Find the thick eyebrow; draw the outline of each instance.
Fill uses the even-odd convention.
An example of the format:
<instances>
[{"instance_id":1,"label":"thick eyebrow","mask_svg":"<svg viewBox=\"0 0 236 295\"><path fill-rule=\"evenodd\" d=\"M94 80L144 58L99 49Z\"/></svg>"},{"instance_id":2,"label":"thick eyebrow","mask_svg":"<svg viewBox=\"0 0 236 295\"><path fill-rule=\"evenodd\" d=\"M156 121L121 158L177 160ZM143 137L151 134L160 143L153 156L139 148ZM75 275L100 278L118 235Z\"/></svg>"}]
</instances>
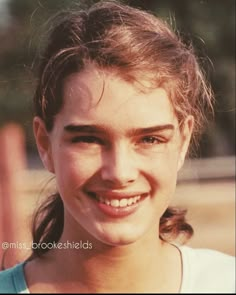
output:
<instances>
[{"instance_id":1,"label":"thick eyebrow","mask_svg":"<svg viewBox=\"0 0 236 295\"><path fill-rule=\"evenodd\" d=\"M64 131L71 133L92 133L94 134L109 133L109 129L104 126L100 125L79 125L69 124L64 127ZM168 130L173 130L175 129L174 125L170 124L162 124L164 125L159 125L150 127L142 128L135 128L128 131L127 134L129 136L137 136L145 134L158 132Z\"/></svg>"},{"instance_id":2,"label":"thick eyebrow","mask_svg":"<svg viewBox=\"0 0 236 295\"><path fill-rule=\"evenodd\" d=\"M154 126L143 128L131 129L128 133L129 136L138 136L147 134L152 133L164 131L169 130L174 130L175 128L176 127L172 124L165 124L161 125Z\"/></svg>"},{"instance_id":3,"label":"thick eyebrow","mask_svg":"<svg viewBox=\"0 0 236 295\"><path fill-rule=\"evenodd\" d=\"M99 125L79 125L69 124L64 127L64 130L70 133L103 133L107 132L107 128L104 127Z\"/></svg>"}]
</instances>

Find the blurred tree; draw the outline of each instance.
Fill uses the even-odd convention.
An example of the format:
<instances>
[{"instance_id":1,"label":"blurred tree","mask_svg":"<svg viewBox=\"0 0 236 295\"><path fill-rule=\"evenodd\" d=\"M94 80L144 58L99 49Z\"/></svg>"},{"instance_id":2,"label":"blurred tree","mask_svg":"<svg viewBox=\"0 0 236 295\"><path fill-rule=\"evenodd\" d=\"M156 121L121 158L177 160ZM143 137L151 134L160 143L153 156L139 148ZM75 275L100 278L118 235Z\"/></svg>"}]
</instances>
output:
<instances>
[{"instance_id":1,"label":"blurred tree","mask_svg":"<svg viewBox=\"0 0 236 295\"><path fill-rule=\"evenodd\" d=\"M201 142L200 153L202 157L230 155L235 154L235 26L235 0L229 0L155 0L131 0L126 2L133 6L152 11L173 24L181 33L182 38L188 42L192 41L201 62L212 84L216 97L216 111L215 122L211 123ZM39 47L44 46L38 37L46 30L45 23L50 16L60 9L78 3L87 5L98 1L44 0L8 0L8 5L11 21L5 26L0 27L1 46L0 51L0 125L10 121L18 122L25 127L27 138L27 146L30 151L35 149L31 125L32 116L31 103L35 79L32 71Z\"/></svg>"}]
</instances>

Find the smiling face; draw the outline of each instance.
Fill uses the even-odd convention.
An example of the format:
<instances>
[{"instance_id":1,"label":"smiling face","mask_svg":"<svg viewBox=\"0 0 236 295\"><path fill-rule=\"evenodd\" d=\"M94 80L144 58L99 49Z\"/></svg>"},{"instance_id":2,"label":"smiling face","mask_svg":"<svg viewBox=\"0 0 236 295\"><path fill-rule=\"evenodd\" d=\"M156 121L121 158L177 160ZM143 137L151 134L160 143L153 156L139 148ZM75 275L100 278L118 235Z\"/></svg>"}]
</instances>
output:
<instances>
[{"instance_id":1,"label":"smiling face","mask_svg":"<svg viewBox=\"0 0 236 295\"><path fill-rule=\"evenodd\" d=\"M171 103L165 90L161 88L154 89L138 86L128 82L110 72L103 72L94 67L89 67L81 73L72 74L65 80L64 89L64 106L55 118L53 130L48 134L41 119L37 117L34 120L34 130L39 151L42 159L47 169L55 174L58 190L63 200L65 209L65 224L64 231L68 231L67 235L79 238L83 234L96 239L110 245L121 245L131 243L143 237L145 233L158 236L159 220L169 204L175 190L177 173L183 163L190 137L193 123L191 117L187 118L183 129L180 134L177 120Z\"/></svg>"}]
</instances>

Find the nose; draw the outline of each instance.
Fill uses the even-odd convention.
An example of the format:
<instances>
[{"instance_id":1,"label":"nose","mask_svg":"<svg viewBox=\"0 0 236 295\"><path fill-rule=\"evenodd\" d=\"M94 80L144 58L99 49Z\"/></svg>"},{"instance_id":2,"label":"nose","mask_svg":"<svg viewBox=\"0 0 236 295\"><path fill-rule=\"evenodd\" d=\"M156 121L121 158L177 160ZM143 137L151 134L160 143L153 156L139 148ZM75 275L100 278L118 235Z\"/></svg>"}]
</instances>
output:
<instances>
[{"instance_id":1,"label":"nose","mask_svg":"<svg viewBox=\"0 0 236 295\"><path fill-rule=\"evenodd\" d=\"M116 188L124 187L132 183L137 179L139 171L138 169L137 162L134 155L134 151L130 147L125 144L120 144L112 148L103 155L103 163L101 171L101 176L103 181L105 181L111 185Z\"/></svg>"}]
</instances>

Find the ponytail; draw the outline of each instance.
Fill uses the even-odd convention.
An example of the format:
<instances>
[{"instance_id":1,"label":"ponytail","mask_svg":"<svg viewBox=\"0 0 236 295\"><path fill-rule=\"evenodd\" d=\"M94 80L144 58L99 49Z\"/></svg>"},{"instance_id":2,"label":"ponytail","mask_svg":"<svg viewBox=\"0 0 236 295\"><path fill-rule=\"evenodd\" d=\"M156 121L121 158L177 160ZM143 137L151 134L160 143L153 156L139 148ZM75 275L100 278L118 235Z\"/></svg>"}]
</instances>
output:
<instances>
[{"instance_id":1,"label":"ponytail","mask_svg":"<svg viewBox=\"0 0 236 295\"><path fill-rule=\"evenodd\" d=\"M50 196L38 209L35 214L33 219L32 230L32 235L33 243L39 245L43 243L57 243L59 240L62 234L64 223L64 207L60 195L57 193ZM49 250L48 247L43 247L33 247L33 252L30 258L38 257L45 253Z\"/></svg>"},{"instance_id":2,"label":"ponytail","mask_svg":"<svg viewBox=\"0 0 236 295\"><path fill-rule=\"evenodd\" d=\"M160 220L159 237L164 241L172 242L173 241L177 239L180 235L185 238L185 241L189 240L192 236L194 232L193 228L192 227L186 220L186 216L187 210L185 209L181 209L177 207L168 207L162 216Z\"/></svg>"}]
</instances>

